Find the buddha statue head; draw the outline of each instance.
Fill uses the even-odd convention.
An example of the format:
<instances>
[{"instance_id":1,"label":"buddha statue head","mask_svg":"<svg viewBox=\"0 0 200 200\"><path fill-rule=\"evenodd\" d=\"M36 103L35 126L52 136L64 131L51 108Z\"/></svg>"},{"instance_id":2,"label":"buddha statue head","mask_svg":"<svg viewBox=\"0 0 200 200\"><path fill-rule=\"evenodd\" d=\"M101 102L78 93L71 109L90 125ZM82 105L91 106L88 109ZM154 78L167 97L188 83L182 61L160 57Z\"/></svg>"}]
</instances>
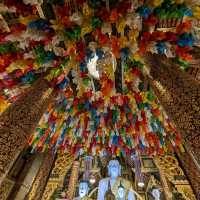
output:
<instances>
[{"instance_id":1,"label":"buddha statue head","mask_svg":"<svg viewBox=\"0 0 200 200\"><path fill-rule=\"evenodd\" d=\"M81 181L79 185L79 197L82 198L88 195L89 189L89 183L86 181Z\"/></svg>"},{"instance_id":2,"label":"buddha statue head","mask_svg":"<svg viewBox=\"0 0 200 200\"><path fill-rule=\"evenodd\" d=\"M118 160L111 160L108 165L108 172L109 176L113 179L118 178L116 177L121 176L121 166Z\"/></svg>"},{"instance_id":3,"label":"buddha statue head","mask_svg":"<svg viewBox=\"0 0 200 200\"><path fill-rule=\"evenodd\" d=\"M153 188L151 193L155 200L160 200L161 192L158 188Z\"/></svg>"}]
</instances>

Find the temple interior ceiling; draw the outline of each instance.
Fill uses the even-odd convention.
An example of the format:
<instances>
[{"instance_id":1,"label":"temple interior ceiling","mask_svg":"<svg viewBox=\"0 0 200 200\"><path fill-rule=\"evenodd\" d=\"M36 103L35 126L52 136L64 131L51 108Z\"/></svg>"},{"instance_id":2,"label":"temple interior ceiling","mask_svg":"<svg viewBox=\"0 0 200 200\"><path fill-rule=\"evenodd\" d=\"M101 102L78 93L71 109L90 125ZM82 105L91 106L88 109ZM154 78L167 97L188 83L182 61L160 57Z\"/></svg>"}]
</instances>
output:
<instances>
[{"instance_id":1,"label":"temple interior ceiling","mask_svg":"<svg viewBox=\"0 0 200 200\"><path fill-rule=\"evenodd\" d=\"M200 200L200 62L200 0L0 0L0 200L24 200L93 200Z\"/></svg>"}]
</instances>

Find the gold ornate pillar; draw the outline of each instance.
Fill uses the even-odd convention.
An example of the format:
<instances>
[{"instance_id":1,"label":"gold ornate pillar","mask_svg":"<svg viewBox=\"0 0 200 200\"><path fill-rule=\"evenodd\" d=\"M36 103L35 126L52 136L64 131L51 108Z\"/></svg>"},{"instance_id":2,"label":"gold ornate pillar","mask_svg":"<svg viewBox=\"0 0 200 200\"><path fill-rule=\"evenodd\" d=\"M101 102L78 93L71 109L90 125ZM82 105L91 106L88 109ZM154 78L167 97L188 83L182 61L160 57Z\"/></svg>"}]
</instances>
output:
<instances>
[{"instance_id":1,"label":"gold ornate pillar","mask_svg":"<svg viewBox=\"0 0 200 200\"><path fill-rule=\"evenodd\" d=\"M193 192L189 182L185 175L185 174L180 166L178 161L174 155L163 155L165 156L156 157L156 165L158 166L159 170L161 173L161 180L163 175L164 176L167 182L170 183L171 188L168 188L168 191L170 191L170 195L172 196L172 192L176 187L177 192L179 192L184 198L185 199L192 200L196 200L195 196Z\"/></svg>"},{"instance_id":2,"label":"gold ornate pillar","mask_svg":"<svg viewBox=\"0 0 200 200\"><path fill-rule=\"evenodd\" d=\"M175 64L171 60L164 56L149 54L145 57L146 63L150 68L150 71L148 77L156 95L164 108L171 119L175 124L177 128L182 134L188 145L190 145L191 141L200 133L200 83L196 80L190 75L180 69L180 67Z\"/></svg>"},{"instance_id":3,"label":"gold ornate pillar","mask_svg":"<svg viewBox=\"0 0 200 200\"><path fill-rule=\"evenodd\" d=\"M192 159L192 155L188 151L183 153L177 152L177 153L179 160L182 166L181 166L185 172L190 182L192 188L195 194L197 199L200 199L200 170L198 166L198 163L195 163L193 157Z\"/></svg>"},{"instance_id":4,"label":"gold ornate pillar","mask_svg":"<svg viewBox=\"0 0 200 200\"><path fill-rule=\"evenodd\" d=\"M200 176L200 169L197 168L195 164L195 159L200 165L200 153L198 153L200 148L200 87L200 83L193 77L187 73L183 71L175 64L169 59L164 56L148 54L145 58L146 64L150 67L150 71L148 75L149 80L154 90L154 91L162 105L171 119L175 124L177 128L182 134L185 141L186 146L193 151L193 158L188 153L180 154L179 152L179 156L188 177L191 182L196 193L200 191L200 183L198 179Z\"/></svg>"},{"instance_id":5,"label":"gold ornate pillar","mask_svg":"<svg viewBox=\"0 0 200 200\"><path fill-rule=\"evenodd\" d=\"M43 194L42 196L42 200L50 200L51 198L51 197L57 188L61 188L63 185L64 179L66 175L70 169L74 160L74 156L68 152L58 152L54 167L53 168ZM35 189L34 194L36 191ZM33 193L32 191L31 193Z\"/></svg>"},{"instance_id":6,"label":"gold ornate pillar","mask_svg":"<svg viewBox=\"0 0 200 200\"><path fill-rule=\"evenodd\" d=\"M158 159L154 158L154 161L156 165L159 170L160 175L162 183L164 190L166 200L172 200L172 194L169 188L169 186L167 180L165 176L165 174L162 168L160 167Z\"/></svg>"},{"instance_id":7,"label":"gold ornate pillar","mask_svg":"<svg viewBox=\"0 0 200 200\"><path fill-rule=\"evenodd\" d=\"M42 163L34 181L32 185L31 189L29 193L25 199L30 200L41 200L47 182L53 165L55 157L56 156L51 153L53 152L49 152L45 157Z\"/></svg>"},{"instance_id":8,"label":"gold ornate pillar","mask_svg":"<svg viewBox=\"0 0 200 200\"><path fill-rule=\"evenodd\" d=\"M72 200L74 197L76 190L76 188L78 180L79 169L80 163L79 161L75 161L73 164L73 165L70 178L68 187L67 196L70 200Z\"/></svg>"},{"instance_id":9,"label":"gold ornate pillar","mask_svg":"<svg viewBox=\"0 0 200 200\"><path fill-rule=\"evenodd\" d=\"M0 185L3 180L16 159L18 155L22 150L25 147L27 139L32 132L36 126L42 115L46 109L49 103L53 98L52 91L49 87L47 81L41 78L21 97L6 110L0 117Z\"/></svg>"}]
</instances>

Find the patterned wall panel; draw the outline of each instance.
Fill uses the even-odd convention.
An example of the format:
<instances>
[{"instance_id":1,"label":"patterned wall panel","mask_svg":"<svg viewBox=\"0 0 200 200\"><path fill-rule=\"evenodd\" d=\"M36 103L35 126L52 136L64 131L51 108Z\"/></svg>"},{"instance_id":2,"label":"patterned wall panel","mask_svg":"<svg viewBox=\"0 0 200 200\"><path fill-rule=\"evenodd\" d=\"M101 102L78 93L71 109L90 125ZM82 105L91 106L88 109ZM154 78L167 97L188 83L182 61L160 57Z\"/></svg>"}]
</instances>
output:
<instances>
[{"instance_id":1,"label":"patterned wall panel","mask_svg":"<svg viewBox=\"0 0 200 200\"><path fill-rule=\"evenodd\" d=\"M167 113L174 122L179 130L183 135L186 141L186 145L191 146L194 153L195 158L200 164L200 155L199 151L200 147L200 140L199 136L200 130L200 83L196 80L190 75L185 72L180 70L178 66L174 65L170 60L163 56L148 55L146 60L151 69L150 76L151 76L150 80L156 94L161 103L165 109ZM200 174L189 154L185 153L184 155L180 155L181 162L190 181L196 194L199 195L200 189Z\"/></svg>"},{"instance_id":2,"label":"patterned wall panel","mask_svg":"<svg viewBox=\"0 0 200 200\"><path fill-rule=\"evenodd\" d=\"M26 144L26 140L31 133L34 129L41 117L43 113L46 109L50 101L53 99L51 94L52 90L49 87L46 81L40 78L30 90L29 90L6 110L0 117L0 182L2 176L6 174L7 170L10 168L14 158L16 157L16 153L22 150Z\"/></svg>"},{"instance_id":3,"label":"patterned wall panel","mask_svg":"<svg viewBox=\"0 0 200 200\"><path fill-rule=\"evenodd\" d=\"M7 198L9 195L15 183L12 181L8 179L4 179L4 181L3 181L1 186L0 189L0 199L3 200L7 200Z\"/></svg>"},{"instance_id":4,"label":"patterned wall panel","mask_svg":"<svg viewBox=\"0 0 200 200\"><path fill-rule=\"evenodd\" d=\"M186 145L191 146L196 160L200 163L200 155L199 151L200 147L200 140L199 136L200 130L200 83L193 77L187 73L183 71L169 59L164 56L148 54L145 59L150 69L149 79L159 100L165 109L167 113L174 122L179 131L181 132L186 142ZM185 153L184 155L180 154L180 159L182 163L196 193L197 196L200 191L200 184L199 179L200 174L189 154Z\"/></svg>"},{"instance_id":5,"label":"patterned wall panel","mask_svg":"<svg viewBox=\"0 0 200 200\"><path fill-rule=\"evenodd\" d=\"M150 81L157 96L162 105L165 109L167 113L174 122L186 141L189 143L193 140L194 137L200 133L200 83L187 73L181 70L177 65L173 64L171 60L166 58L165 56L155 55L149 54L146 58L146 62L150 68L151 72L150 73L150 77L151 75Z\"/></svg>"},{"instance_id":6,"label":"patterned wall panel","mask_svg":"<svg viewBox=\"0 0 200 200\"><path fill-rule=\"evenodd\" d=\"M70 200L73 199L76 191L76 187L78 183L78 178L80 166L80 162L79 161L75 161L73 164L71 173L70 177L69 182L67 193L67 196Z\"/></svg>"},{"instance_id":7,"label":"patterned wall panel","mask_svg":"<svg viewBox=\"0 0 200 200\"><path fill-rule=\"evenodd\" d=\"M188 181L184 173L184 172L179 165L178 161L175 156L169 155L165 155L167 156L158 157L156 160L159 167L163 172L165 177L167 178L168 182L173 184L174 188L184 197L189 200L196 200L195 196L189 182Z\"/></svg>"},{"instance_id":8,"label":"patterned wall panel","mask_svg":"<svg viewBox=\"0 0 200 200\"><path fill-rule=\"evenodd\" d=\"M179 158L183 168L186 174L187 175L193 189L198 200L200 199L200 171L195 164L191 156L187 153L183 153L177 152Z\"/></svg>"}]
</instances>

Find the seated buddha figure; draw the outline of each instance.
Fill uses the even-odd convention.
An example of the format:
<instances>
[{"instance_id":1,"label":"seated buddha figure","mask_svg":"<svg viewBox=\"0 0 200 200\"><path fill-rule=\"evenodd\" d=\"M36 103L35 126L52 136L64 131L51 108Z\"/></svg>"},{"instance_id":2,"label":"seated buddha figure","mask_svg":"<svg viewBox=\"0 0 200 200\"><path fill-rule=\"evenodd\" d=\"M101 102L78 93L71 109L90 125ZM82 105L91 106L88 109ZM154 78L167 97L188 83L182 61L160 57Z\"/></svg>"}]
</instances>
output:
<instances>
[{"instance_id":1,"label":"seated buddha figure","mask_svg":"<svg viewBox=\"0 0 200 200\"><path fill-rule=\"evenodd\" d=\"M81 181L79 185L79 197L77 197L73 200L92 200L92 199L88 197L89 188L89 184L88 181Z\"/></svg>"},{"instance_id":2,"label":"seated buddha figure","mask_svg":"<svg viewBox=\"0 0 200 200\"><path fill-rule=\"evenodd\" d=\"M126 180L119 176L121 176L121 166L118 161L119 160L111 160L108 165L108 171L109 177L104 179L100 180L98 188L98 195L97 200L136 200L134 192L132 188L132 184L127 180Z\"/></svg>"}]
</instances>

